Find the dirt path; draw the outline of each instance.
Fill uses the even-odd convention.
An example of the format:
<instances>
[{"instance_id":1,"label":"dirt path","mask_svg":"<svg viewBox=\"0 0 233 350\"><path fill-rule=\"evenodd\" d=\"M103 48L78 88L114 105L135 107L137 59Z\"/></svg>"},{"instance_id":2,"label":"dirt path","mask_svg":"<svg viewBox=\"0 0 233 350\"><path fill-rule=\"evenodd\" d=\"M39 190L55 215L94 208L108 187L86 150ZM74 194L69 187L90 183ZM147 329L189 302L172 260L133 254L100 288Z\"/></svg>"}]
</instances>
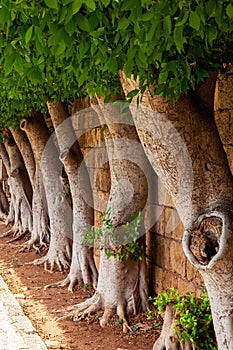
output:
<instances>
[{"instance_id":1,"label":"dirt path","mask_svg":"<svg viewBox=\"0 0 233 350\"><path fill-rule=\"evenodd\" d=\"M88 318L82 321L74 322L69 319L57 321L55 317L54 310L75 304L85 300L93 294L93 291L84 291L83 286L78 286L73 293L69 292L66 288L54 288L44 290L44 286L64 279L67 273L63 273L56 271L52 274L44 270L43 266L36 266L26 263L30 262L39 257L35 252L19 253L20 246L29 238L27 237L20 241L8 244L9 237L0 239L0 273L4 280L19 302L25 313L30 319L42 338L46 343L48 348L72 350L151 350L154 342L159 331L150 321L147 321L145 313L129 319L133 331L125 335L122 331L122 326L116 317L114 318L108 327L102 329L99 325L98 319L101 317L101 313ZM7 231L6 226L0 222L0 233Z\"/></svg>"}]
</instances>

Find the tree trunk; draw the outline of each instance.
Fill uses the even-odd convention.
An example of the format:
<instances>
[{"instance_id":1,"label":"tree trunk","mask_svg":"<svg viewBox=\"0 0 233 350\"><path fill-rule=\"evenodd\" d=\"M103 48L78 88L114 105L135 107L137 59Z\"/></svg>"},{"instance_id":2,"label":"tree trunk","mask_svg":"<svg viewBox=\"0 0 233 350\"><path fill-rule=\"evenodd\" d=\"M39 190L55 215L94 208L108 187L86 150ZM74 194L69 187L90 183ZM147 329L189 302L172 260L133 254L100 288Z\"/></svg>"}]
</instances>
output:
<instances>
[{"instance_id":1,"label":"tree trunk","mask_svg":"<svg viewBox=\"0 0 233 350\"><path fill-rule=\"evenodd\" d=\"M60 158L63 162L64 168L68 178L72 198L73 214L73 235L72 260L69 274L67 278L58 284L59 285L69 284L68 289L72 291L74 286L79 282L82 281L87 285L96 287L98 275L97 270L95 266L93 254L93 248L90 249L82 243L84 228L90 228L93 224L93 206L91 207L86 203L83 197L83 189L80 185L79 180L79 173L80 167L83 161L83 156L76 138L72 125L72 123L65 105L61 102L57 104L53 104L47 103L48 107L55 132L60 154ZM86 184L85 188L91 190L89 181L89 177L84 164L82 170L85 172Z\"/></svg>"},{"instance_id":2,"label":"tree trunk","mask_svg":"<svg viewBox=\"0 0 233 350\"><path fill-rule=\"evenodd\" d=\"M120 123L119 110L110 105L109 107L99 106L93 106L100 120L95 126L108 124L108 130L105 130L105 136L106 154L99 157L95 154L86 157L87 165L88 168L100 168L102 164L90 164L95 159L102 159L103 163L109 161L111 177L111 189L107 209L110 209L110 218L115 228L114 233L120 241L122 233L121 224L128 222L132 223L132 215L136 214L139 210L144 211L147 200L147 190L146 177L144 173L148 168L148 164L138 141L137 135L135 130L129 122ZM95 312L102 308L104 312L103 316L100 321L102 327L106 325L111 317L116 313L123 321L123 331L129 329L127 315L146 309L148 301L148 285L146 267L144 252L142 251L141 260L132 257L121 260L113 256L108 258L106 253L109 249L113 251L116 247L111 236L109 242L110 246L104 246L100 253L100 266L98 283L95 295L85 303L76 306L72 309L76 318L80 311L84 315ZM134 147L136 154L132 154L130 150L130 145ZM92 186L94 187L94 178L91 177ZM142 245L144 242L144 238L140 237ZM142 227L141 237L145 234ZM99 148L97 146L94 151L98 152ZM119 124L114 124L117 119ZM103 147L101 151L103 154Z\"/></svg>"},{"instance_id":3,"label":"tree trunk","mask_svg":"<svg viewBox=\"0 0 233 350\"><path fill-rule=\"evenodd\" d=\"M1 180L0 185L0 218L1 216L2 220L6 220L6 215L8 214L9 210L9 204L6 194L3 189L3 184Z\"/></svg>"},{"instance_id":4,"label":"tree trunk","mask_svg":"<svg viewBox=\"0 0 233 350\"><path fill-rule=\"evenodd\" d=\"M19 147L27 165L30 178L32 182L33 192L32 206L33 210L33 227L30 240L25 245L25 249L29 249L37 243L40 247L44 245L44 242L49 242L49 235L48 218L46 208L46 201L43 186L40 177L40 165L41 157L45 143L50 134L45 128L42 134L39 127L39 117L42 121L43 115L39 115L28 119L22 120L20 127L21 129L13 131L14 138ZM24 132L26 134L27 140L25 137ZM38 131L36 129L38 125Z\"/></svg>"},{"instance_id":5,"label":"tree trunk","mask_svg":"<svg viewBox=\"0 0 233 350\"><path fill-rule=\"evenodd\" d=\"M32 207L33 225L30 240L25 244L23 246L22 250L26 249L27 250L34 246L37 250L35 244L39 243L41 245L43 240L40 236L40 231L38 231L39 227L38 226L38 220L36 207L37 207L39 202L40 204L42 200L40 197L40 195L38 192L38 187L36 183L36 168L35 159L33 153L32 148L25 132L19 128L18 129L10 128L11 133L24 161L28 174L31 184L33 192L32 199Z\"/></svg>"},{"instance_id":6,"label":"tree trunk","mask_svg":"<svg viewBox=\"0 0 233 350\"><path fill-rule=\"evenodd\" d=\"M7 166L8 170L9 182L11 194L11 198L12 204L14 208L14 227L12 231L14 235L19 234L20 236L24 233L32 230L32 213L31 206L32 194L32 190L27 171L25 167L24 163L18 148L13 139L10 131L5 131L4 135L7 139L5 146L6 151L9 157L9 166Z\"/></svg>"},{"instance_id":7,"label":"tree trunk","mask_svg":"<svg viewBox=\"0 0 233 350\"><path fill-rule=\"evenodd\" d=\"M131 112L141 141L152 166L159 175L173 198L185 228L183 243L184 252L190 261L199 271L203 276L210 300L218 348L222 350L233 348L233 285L232 281L233 275L233 233L232 220L233 184L232 177L224 150L214 121L213 108L209 108L202 97L202 93L197 88L196 92L190 93L186 96L182 95L173 107L169 102L158 96L152 98L147 91L142 99L142 106L138 109L132 106ZM126 93L138 87L138 83L130 79L120 72L123 87ZM205 91L214 91L211 78L205 84ZM209 105L213 105L213 93L211 99Z\"/></svg>"},{"instance_id":8,"label":"tree trunk","mask_svg":"<svg viewBox=\"0 0 233 350\"><path fill-rule=\"evenodd\" d=\"M5 145L2 143L0 143L0 153L3 164L6 170L7 176L7 181L9 189L10 190L10 184L11 180L10 173L10 162L9 157L6 150ZM10 197L9 210L8 215L6 219L5 224L7 225L11 223L14 223L14 208L12 199ZM9 191L10 195L11 197L11 192ZM14 193L12 194L13 196L14 194Z\"/></svg>"},{"instance_id":9,"label":"tree trunk","mask_svg":"<svg viewBox=\"0 0 233 350\"><path fill-rule=\"evenodd\" d=\"M45 201L41 201L41 193L45 192L47 203L47 207L50 223L50 244L48 254L44 257L34 261L35 264L45 263L46 270L48 261L50 264L50 271L52 271L55 264L61 269L69 267L69 262L71 258L71 242L72 238L71 225L72 219L70 213L70 208L67 206L63 196L63 188L60 177L62 173L62 166L58 158L58 152L42 115L40 114L21 122L21 129L25 131L31 144L36 164L35 185L37 189L38 198L34 197L35 222L34 225L35 235L39 232L41 242L47 233L47 229Z\"/></svg>"}]
</instances>

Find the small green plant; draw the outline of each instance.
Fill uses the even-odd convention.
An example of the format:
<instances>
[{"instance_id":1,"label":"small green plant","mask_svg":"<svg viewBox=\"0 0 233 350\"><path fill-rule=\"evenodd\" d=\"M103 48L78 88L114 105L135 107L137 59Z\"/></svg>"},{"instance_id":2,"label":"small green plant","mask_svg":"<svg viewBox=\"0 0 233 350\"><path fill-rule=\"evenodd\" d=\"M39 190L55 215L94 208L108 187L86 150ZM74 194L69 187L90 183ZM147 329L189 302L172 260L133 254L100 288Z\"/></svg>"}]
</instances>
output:
<instances>
[{"instance_id":1,"label":"small green plant","mask_svg":"<svg viewBox=\"0 0 233 350\"><path fill-rule=\"evenodd\" d=\"M138 331L140 328L141 327L137 324L135 324L132 328L133 331Z\"/></svg>"},{"instance_id":2,"label":"small green plant","mask_svg":"<svg viewBox=\"0 0 233 350\"><path fill-rule=\"evenodd\" d=\"M65 198L70 196L71 194L70 184L69 183L65 183L64 186L64 190L62 192L62 196L66 197Z\"/></svg>"},{"instance_id":3,"label":"small green plant","mask_svg":"<svg viewBox=\"0 0 233 350\"><path fill-rule=\"evenodd\" d=\"M84 290L87 291L88 291L92 289L91 285L87 284L89 283L84 283Z\"/></svg>"},{"instance_id":4,"label":"small green plant","mask_svg":"<svg viewBox=\"0 0 233 350\"><path fill-rule=\"evenodd\" d=\"M204 289L200 298L195 298L191 292L188 293L184 296L180 296L177 290L172 288L167 292L162 292L155 298L150 297L149 300L153 302L154 310L149 309L147 312L148 319L155 319L163 313L165 312L166 307L169 303L173 304L173 308L177 311L175 328L175 332L181 342L188 340L192 343L196 349L209 350L217 350L215 339L209 299Z\"/></svg>"},{"instance_id":5,"label":"small green plant","mask_svg":"<svg viewBox=\"0 0 233 350\"><path fill-rule=\"evenodd\" d=\"M13 256L11 262L12 266L14 267L18 267L19 265L19 264L16 258Z\"/></svg>"},{"instance_id":6,"label":"small green plant","mask_svg":"<svg viewBox=\"0 0 233 350\"><path fill-rule=\"evenodd\" d=\"M139 212L134 216L132 216L132 220L129 222L127 222L116 229L113 224L110 214L110 209L105 213L101 213L102 221L103 224L101 228L96 228L93 226L89 229L85 228L82 242L90 247L88 248L95 247L101 249L106 249L106 254L109 259L112 256L120 260L128 260L129 258L135 260L142 260L144 250L143 245L139 241L140 234L139 229L141 221L141 212Z\"/></svg>"},{"instance_id":7,"label":"small green plant","mask_svg":"<svg viewBox=\"0 0 233 350\"><path fill-rule=\"evenodd\" d=\"M124 322L124 320L120 318L115 321L117 322L115 322L117 326L121 326Z\"/></svg>"}]
</instances>

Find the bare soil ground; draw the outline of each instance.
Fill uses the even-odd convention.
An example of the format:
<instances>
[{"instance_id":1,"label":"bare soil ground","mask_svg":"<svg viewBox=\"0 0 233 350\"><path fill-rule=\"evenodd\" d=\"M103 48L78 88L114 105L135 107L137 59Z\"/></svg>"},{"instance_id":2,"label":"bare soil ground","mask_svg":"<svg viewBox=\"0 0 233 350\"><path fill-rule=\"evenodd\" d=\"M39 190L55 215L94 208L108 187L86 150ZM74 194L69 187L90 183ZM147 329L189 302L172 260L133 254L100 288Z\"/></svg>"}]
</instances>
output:
<instances>
[{"instance_id":1,"label":"bare soil ground","mask_svg":"<svg viewBox=\"0 0 233 350\"><path fill-rule=\"evenodd\" d=\"M12 243L8 243L10 237L0 238L0 273L3 278L21 305L25 313L29 318L36 329L49 348L71 350L151 350L155 341L159 334L159 330L154 326L152 321L148 321L145 314L140 314L136 316L132 316L129 320L132 331L126 334L122 333L122 326L117 317L114 317L108 327L102 329L99 324L99 319L102 313L89 317L81 321L75 322L68 318L59 321L54 311L84 301L92 295L94 291L85 291L82 285L76 287L74 293L69 292L66 288L56 288L44 289L44 286L64 279L68 273L56 271L52 274L44 270L44 266L35 266L31 264L26 264L43 255L47 252L38 255L33 251L20 253L19 250L25 241L29 239L29 236ZM8 229L3 223L0 223L0 234L4 232Z\"/></svg>"}]
</instances>

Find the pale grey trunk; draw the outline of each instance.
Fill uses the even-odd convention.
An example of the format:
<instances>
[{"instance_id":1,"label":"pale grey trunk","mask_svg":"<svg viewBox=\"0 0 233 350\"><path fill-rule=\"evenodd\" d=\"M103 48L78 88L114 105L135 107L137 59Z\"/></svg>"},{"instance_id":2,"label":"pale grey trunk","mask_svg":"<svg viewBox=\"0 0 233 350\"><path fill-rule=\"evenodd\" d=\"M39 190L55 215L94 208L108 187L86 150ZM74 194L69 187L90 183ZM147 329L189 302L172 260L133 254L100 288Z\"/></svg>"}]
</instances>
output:
<instances>
[{"instance_id":1,"label":"pale grey trunk","mask_svg":"<svg viewBox=\"0 0 233 350\"><path fill-rule=\"evenodd\" d=\"M9 157L7 153L6 149L3 143L0 143L0 153L3 164L6 170L7 176L7 181L9 189L10 192L10 184L11 180L10 175L10 162ZM9 210L8 215L5 222L6 224L7 225L11 223L14 223L14 207L12 199L10 197L9 202L10 200L9 206ZM11 196L11 193L10 194Z\"/></svg>"},{"instance_id":2,"label":"pale grey trunk","mask_svg":"<svg viewBox=\"0 0 233 350\"><path fill-rule=\"evenodd\" d=\"M32 149L29 141L24 131L23 131L19 128L15 129L11 127L10 130L16 144L21 154L24 161L25 166L33 189L34 191L34 185L35 167L36 169L35 161Z\"/></svg>"},{"instance_id":3,"label":"pale grey trunk","mask_svg":"<svg viewBox=\"0 0 233 350\"><path fill-rule=\"evenodd\" d=\"M151 98L147 91L144 96L141 104L147 108L132 109L133 118L141 141L148 157L155 170L160 176L173 198L185 228L183 243L184 252L190 261L199 271L203 276L210 300L218 348L222 350L229 350L233 348L233 235L232 219L233 189L232 177L225 154L214 121L213 113L202 97L198 92L181 96L173 108L169 102L158 96ZM121 73L122 85L126 93L138 87L137 82L127 78ZM191 169L190 163L186 155L189 155L191 162ZM206 84L205 91L211 88ZM185 152L182 141L187 148ZM191 175L191 182L187 174Z\"/></svg>"},{"instance_id":4,"label":"pale grey trunk","mask_svg":"<svg viewBox=\"0 0 233 350\"><path fill-rule=\"evenodd\" d=\"M40 193L44 190L46 196L48 213L50 224L50 243L49 250L46 256L43 258L36 260L35 263L45 263L46 269L48 261L50 265L50 270L51 272L56 264L60 270L63 268L68 268L71 257L71 243L72 237L71 226L72 218L70 214L70 208L66 204L63 194L64 189L60 179L62 172L62 167L58 157L58 152L42 115L38 115L28 120L24 120L21 127L26 133L30 141L33 151L37 167L36 173ZM44 215L44 204L43 202L38 211L38 219L41 214Z\"/></svg>"},{"instance_id":5,"label":"pale grey trunk","mask_svg":"<svg viewBox=\"0 0 233 350\"><path fill-rule=\"evenodd\" d=\"M2 219L6 220L6 215L8 214L9 210L9 203L5 192L3 188L3 184L4 183L0 182L0 217L2 217Z\"/></svg>"},{"instance_id":6,"label":"pale grey trunk","mask_svg":"<svg viewBox=\"0 0 233 350\"><path fill-rule=\"evenodd\" d=\"M93 255L93 250L84 245L82 241L84 232L84 228L90 228L93 224L93 208L86 203L83 197L83 189L80 184L79 178L79 174L81 163L84 173L86 185L85 188L90 191L89 177L84 164L82 164L83 160L83 157L72 126L72 123L65 105L61 102L57 104L53 104L47 103L54 128L62 162L68 178L72 199L72 205L73 221L72 229L73 233L72 260L69 275L61 284L69 284L68 290L72 290L75 285L81 281L90 286L96 287L98 274L95 265Z\"/></svg>"},{"instance_id":7,"label":"pale grey trunk","mask_svg":"<svg viewBox=\"0 0 233 350\"><path fill-rule=\"evenodd\" d=\"M11 231L15 234L19 233L20 234L32 230L32 212L31 208L32 190L27 171L25 167L24 163L18 148L13 139L9 131L5 134L9 140L5 144L5 148L9 158L8 174L9 178L9 184L11 195L12 204L14 208L14 227Z\"/></svg>"},{"instance_id":8,"label":"pale grey trunk","mask_svg":"<svg viewBox=\"0 0 233 350\"><path fill-rule=\"evenodd\" d=\"M40 237L40 232L41 224L43 224L43 220L38 220L36 208L41 201L40 196L38 199L38 193L36 183L36 168L35 159L33 153L32 148L25 132L19 128L17 129L10 128L12 135L23 158L28 174L31 184L33 192L32 197L32 214L33 218L32 219L33 225L32 227L30 240L24 245L23 249L30 249L33 245L37 243L42 244L42 237ZM38 224L39 221L39 226Z\"/></svg>"},{"instance_id":9,"label":"pale grey trunk","mask_svg":"<svg viewBox=\"0 0 233 350\"><path fill-rule=\"evenodd\" d=\"M27 144L27 149L22 143L22 139L19 138L19 131L18 134L14 134L16 138L16 142L19 142L24 150L22 152L23 156L27 157L27 153L29 154L31 160L28 165L30 176L32 180L33 192L32 206L33 210L33 227L31 237L29 241L26 246L27 249L30 249L35 243L39 243L40 247L45 242L49 242L49 230L48 217L46 209L46 200L43 185L41 181L40 174L40 165L42 153L50 134L42 121L40 124L40 120L43 121L43 115L35 115L34 117L27 119L23 119L20 126L23 133L24 131L29 141L32 153L32 155L30 151Z\"/></svg>"},{"instance_id":10,"label":"pale grey trunk","mask_svg":"<svg viewBox=\"0 0 233 350\"><path fill-rule=\"evenodd\" d=\"M132 140L133 145L137 144L138 140L135 129L130 125L121 125L113 124L116 119L120 122L119 110L110 105L109 110L106 106L100 105L98 100L98 106L92 105L98 116L102 125L107 124L109 129L105 131L106 161L109 161L111 177L111 189L107 209L110 208L110 217L114 226L119 227L124 223L132 220L132 215L143 209L146 203L147 195L147 186L145 183L145 176L133 162L129 154L127 156L128 148ZM147 307L148 287L147 275L144 255L142 261L130 259L126 260L120 260L115 257L107 258L106 252L109 247L105 247L100 253L100 266L98 283L95 296L91 299L85 313L95 312L100 308L104 309L104 314L100 321L101 326L105 326L111 317L116 313L124 321L122 330L126 331L128 327L127 315L132 313L136 314L139 310L143 310ZM142 161L145 169L148 165L144 157ZM110 249L115 247L110 238ZM98 163L92 166L99 168ZM112 121L113 112L115 116ZM90 178L93 184L94 179ZM135 176L138 171L139 176ZM96 155L95 159L99 159Z\"/></svg>"}]
</instances>

